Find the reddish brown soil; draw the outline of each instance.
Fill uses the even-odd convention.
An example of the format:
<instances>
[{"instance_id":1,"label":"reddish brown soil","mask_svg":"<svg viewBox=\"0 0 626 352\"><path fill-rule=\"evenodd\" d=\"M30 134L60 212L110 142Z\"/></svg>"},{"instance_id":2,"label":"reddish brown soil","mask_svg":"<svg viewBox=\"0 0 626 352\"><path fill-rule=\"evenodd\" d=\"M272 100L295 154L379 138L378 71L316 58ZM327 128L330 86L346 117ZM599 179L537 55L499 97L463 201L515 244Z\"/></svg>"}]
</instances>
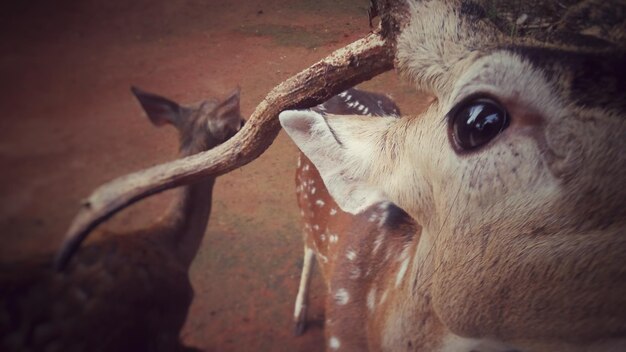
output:
<instances>
[{"instance_id":1,"label":"reddish brown soil","mask_svg":"<svg viewBox=\"0 0 626 352\"><path fill-rule=\"evenodd\" d=\"M58 245L81 199L98 185L120 175L175 158L178 141L173 130L152 128L128 90L131 84L188 103L212 96L222 96L238 84L242 87L243 112L248 115L273 86L336 49L368 32L367 0L270 0L261 2L224 0L113 1L69 0L50 2L39 0L0 5L0 167L0 227L2 232L1 259L9 260L39 252L52 252ZM319 275L314 277L311 311L312 327L302 337L292 337L292 311L300 273L302 245L293 184L294 162L297 150L282 132L272 147L256 161L219 179L215 187L213 212L204 242L190 272L196 293L182 337L186 343L208 350L271 350L276 351L319 350L323 348L323 303L325 291ZM142 227L162 212L170 198L165 193L122 212L104 226L117 230ZM392 94L404 111L414 111L416 103L412 89L399 83L393 72L362 85L366 88Z\"/></svg>"}]
</instances>

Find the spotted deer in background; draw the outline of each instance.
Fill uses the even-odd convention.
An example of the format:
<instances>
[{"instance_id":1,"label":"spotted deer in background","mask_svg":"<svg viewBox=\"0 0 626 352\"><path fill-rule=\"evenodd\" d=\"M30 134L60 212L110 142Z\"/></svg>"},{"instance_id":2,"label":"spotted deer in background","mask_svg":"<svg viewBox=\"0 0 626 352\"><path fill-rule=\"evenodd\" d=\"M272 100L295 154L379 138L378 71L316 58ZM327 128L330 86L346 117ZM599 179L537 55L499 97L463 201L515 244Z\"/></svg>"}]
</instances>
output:
<instances>
[{"instance_id":1,"label":"spotted deer in background","mask_svg":"<svg viewBox=\"0 0 626 352\"><path fill-rule=\"evenodd\" d=\"M626 351L626 153L626 101L625 4L617 1L594 10L599 1L584 1L545 38L515 38L499 32L478 4L467 1L407 1L409 19L397 40L396 69L419 89L436 97L421 115L372 117L338 115L318 110L282 112L281 125L317 169L331 197L346 214L344 222L336 224L329 208L308 224L326 236L327 255L317 248L328 290L325 330L328 350L443 351ZM613 28L592 31L578 25L586 20L602 24L601 15L623 14L621 19L609 21ZM300 203L307 218L307 207L317 199ZM315 195L308 184L300 192Z\"/></svg>"},{"instance_id":2,"label":"spotted deer in background","mask_svg":"<svg viewBox=\"0 0 626 352\"><path fill-rule=\"evenodd\" d=\"M335 243L337 243L339 234L344 233L346 224L352 220L352 216L342 211L329 194L316 168L304 154L300 152L296 173L296 191L304 227L303 234L305 244L303 265L299 290L297 295L294 312L295 334L299 335L303 333L306 326L306 316L310 277L313 267L315 257L325 278L331 273L331 266L335 261L329 261L329 255L332 259L337 255ZM341 93L313 109L318 112L342 115L355 114L369 116L400 116L400 111L396 104L388 97L384 95L351 88Z\"/></svg>"},{"instance_id":3,"label":"spotted deer in background","mask_svg":"<svg viewBox=\"0 0 626 352\"><path fill-rule=\"evenodd\" d=\"M174 203L163 217L150 226L130 233L103 233L101 239L85 246L62 272L53 271L51 255L13 263L0 263L0 351L185 351L196 350L182 345L179 339L179 333L185 321L193 296L188 270L198 250L205 233L211 209L212 195L215 177L208 177L200 182L177 189ZM192 155L219 145L234 135L245 122L240 115L239 88L223 100L209 99L194 105L183 106L163 97L134 88L133 92L151 121L155 126L172 125L179 131L181 157Z\"/></svg>"}]
</instances>

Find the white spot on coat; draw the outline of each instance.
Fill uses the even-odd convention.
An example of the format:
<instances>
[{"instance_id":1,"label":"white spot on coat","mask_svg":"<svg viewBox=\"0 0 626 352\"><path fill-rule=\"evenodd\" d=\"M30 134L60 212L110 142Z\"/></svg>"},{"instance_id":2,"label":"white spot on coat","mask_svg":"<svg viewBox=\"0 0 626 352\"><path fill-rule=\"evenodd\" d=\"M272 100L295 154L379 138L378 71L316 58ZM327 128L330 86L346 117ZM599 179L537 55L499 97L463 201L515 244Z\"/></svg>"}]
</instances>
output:
<instances>
[{"instance_id":1,"label":"white spot on coat","mask_svg":"<svg viewBox=\"0 0 626 352\"><path fill-rule=\"evenodd\" d=\"M409 262L409 260L407 257L402 263L396 277L396 286L397 288L400 284L407 270Z\"/></svg>"},{"instance_id":2,"label":"white spot on coat","mask_svg":"<svg viewBox=\"0 0 626 352\"><path fill-rule=\"evenodd\" d=\"M387 261L389 260L392 254L392 250L390 249L389 248L385 254L385 256L384 260Z\"/></svg>"},{"instance_id":3,"label":"white spot on coat","mask_svg":"<svg viewBox=\"0 0 626 352\"><path fill-rule=\"evenodd\" d=\"M331 349L338 350L341 345L341 344L340 340L336 337L335 338L334 336L329 339L329 346Z\"/></svg>"},{"instance_id":4,"label":"white spot on coat","mask_svg":"<svg viewBox=\"0 0 626 352\"><path fill-rule=\"evenodd\" d=\"M390 203L388 202L384 202L378 206L379 210L382 212L379 216L380 218L379 217L378 227L381 228L386 223L389 216L389 211Z\"/></svg>"},{"instance_id":5,"label":"white spot on coat","mask_svg":"<svg viewBox=\"0 0 626 352\"><path fill-rule=\"evenodd\" d=\"M373 254L376 254L380 248L385 238L385 232L383 231L381 231L377 236L374 242Z\"/></svg>"},{"instance_id":6,"label":"white spot on coat","mask_svg":"<svg viewBox=\"0 0 626 352\"><path fill-rule=\"evenodd\" d=\"M355 280L359 278L360 278L361 274L361 269L358 267L353 267L355 268L351 269L349 277L350 279Z\"/></svg>"},{"instance_id":7,"label":"white spot on coat","mask_svg":"<svg viewBox=\"0 0 626 352\"><path fill-rule=\"evenodd\" d=\"M336 243L338 240L338 235L332 234L331 235L330 233L329 238L330 243Z\"/></svg>"},{"instance_id":8,"label":"white spot on coat","mask_svg":"<svg viewBox=\"0 0 626 352\"><path fill-rule=\"evenodd\" d=\"M322 199L317 199L319 200L316 200L315 204L320 207L322 207L326 204L325 203Z\"/></svg>"},{"instance_id":9,"label":"white spot on coat","mask_svg":"<svg viewBox=\"0 0 626 352\"><path fill-rule=\"evenodd\" d=\"M310 194L315 194L316 192L316 188L314 187L312 187L310 192L312 193Z\"/></svg>"},{"instance_id":10,"label":"white spot on coat","mask_svg":"<svg viewBox=\"0 0 626 352\"><path fill-rule=\"evenodd\" d=\"M343 288L339 288L341 289L338 289L334 296L334 298L335 302L339 305L344 305L348 303L350 298L349 294L347 290Z\"/></svg>"},{"instance_id":11,"label":"white spot on coat","mask_svg":"<svg viewBox=\"0 0 626 352\"><path fill-rule=\"evenodd\" d=\"M403 245L403 248L399 257L398 256L398 261L403 261L409 258L410 250L410 243L407 243Z\"/></svg>"},{"instance_id":12,"label":"white spot on coat","mask_svg":"<svg viewBox=\"0 0 626 352\"><path fill-rule=\"evenodd\" d=\"M354 261L356 259L357 255L357 253L356 252L352 250L348 250L346 254L347 259L351 261Z\"/></svg>"},{"instance_id":13,"label":"white spot on coat","mask_svg":"<svg viewBox=\"0 0 626 352\"><path fill-rule=\"evenodd\" d=\"M379 305L380 304L382 305L386 299L387 297L387 291L384 291L383 295L381 297Z\"/></svg>"},{"instance_id":14,"label":"white spot on coat","mask_svg":"<svg viewBox=\"0 0 626 352\"><path fill-rule=\"evenodd\" d=\"M375 300L376 292L376 288L372 288L368 293L367 298L367 306L370 312L374 310L375 306Z\"/></svg>"},{"instance_id":15,"label":"white spot on coat","mask_svg":"<svg viewBox=\"0 0 626 352\"><path fill-rule=\"evenodd\" d=\"M330 211L330 215L333 216L337 214L337 210L334 208L333 207Z\"/></svg>"}]
</instances>

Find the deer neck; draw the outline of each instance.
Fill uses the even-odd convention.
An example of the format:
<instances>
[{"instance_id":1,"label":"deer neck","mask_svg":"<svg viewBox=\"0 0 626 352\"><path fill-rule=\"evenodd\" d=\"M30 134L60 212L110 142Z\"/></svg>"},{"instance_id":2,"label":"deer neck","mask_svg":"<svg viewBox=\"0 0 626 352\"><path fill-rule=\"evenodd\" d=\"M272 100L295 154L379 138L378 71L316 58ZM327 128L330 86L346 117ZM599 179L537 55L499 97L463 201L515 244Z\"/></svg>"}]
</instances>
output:
<instances>
[{"instance_id":1,"label":"deer neck","mask_svg":"<svg viewBox=\"0 0 626 352\"><path fill-rule=\"evenodd\" d=\"M173 241L177 249L177 253L181 263L186 266L190 265L198 250L205 233L211 211L212 195L213 188L215 181L215 177L208 177L199 182L176 189L175 198L169 210L163 218L162 224ZM185 157L207 149L200 146L181 149L180 157Z\"/></svg>"},{"instance_id":2,"label":"deer neck","mask_svg":"<svg viewBox=\"0 0 626 352\"><path fill-rule=\"evenodd\" d=\"M450 330L440 318L433 303L437 300L434 295L432 281L433 276L438 274L439 269L434 257L436 250L426 229L421 229L411 242L403 246L383 245L380 252L391 252L390 258L397 258L388 261L386 266L378 274L371 286L387 288L375 305L372 316L367 323L370 344L381 350L392 351L400 350L415 351L434 351L445 352L478 350L483 351L502 352L515 350L501 341L488 338L475 338L459 336Z\"/></svg>"},{"instance_id":3,"label":"deer neck","mask_svg":"<svg viewBox=\"0 0 626 352\"><path fill-rule=\"evenodd\" d=\"M581 327L576 335L565 335L555 327L559 321L546 318L534 322L546 334L529 336L516 334L520 331L530 331L526 323L532 316L525 317L506 304L502 309L503 314L499 319L491 318L500 330L489 326L490 319L477 319L475 315L486 314L498 304L497 299L483 300L470 307L456 308L453 301L442 295L442 290L451 290L455 283L447 283L444 288L439 282L450 278L450 271L445 268L438 259L442 256L441 244L433 240L432 233L441 234L423 227L420 235L404 248L408 256L397 246L383 244L381 252L392 251L388 257L397 259L388 262L368 288L377 287L377 295L381 287L387 288L384 298L377 301L372 317L368 320L367 327L371 344L382 350L394 350L459 351L492 351L496 352L511 351L623 351L626 346L626 339L620 333L610 336L602 331L595 333L602 338L584 336ZM598 314L598 318L592 317L582 323L589 325L600 326L607 331L614 328L604 315ZM467 275L480 283L485 290L498 291L495 296L506 293L492 289L487 279L471 273ZM536 289L531 283L523 287L516 287L515 291L531 291ZM516 325L510 323L508 315L520 316L522 320ZM581 319L573 315L571 322L572 329L577 328ZM589 309L601 311L602 306L598 307L588 302L582 302ZM523 311L532 309L530 303L519 300ZM450 306L454 307L453 319L445 312ZM557 291L559 283L557 279L550 288ZM469 301L472 294L480 295L477 291L467 293ZM478 325L467 324L467 320L476 321ZM595 332L588 327L587 331ZM468 286L463 281L461 285Z\"/></svg>"},{"instance_id":4,"label":"deer neck","mask_svg":"<svg viewBox=\"0 0 626 352\"><path fill-rule=\"evenodd\" d=\"M184 264L188 266L196 255L206 230L207 225L211 210L212 191L214 186L215 178L210 178L193 185L186 186L179 190L175 200L167 216L167 225L170 229L179 257Z\"/></svg>"},{"instance_id":5,"label":"deer neck","mask_svg":"<svg viewBox=\"0 0 626 352\"><path fill-rule=\"evenodd\" d=\"M441 347L441 342L447 332L445 327L434 312L432 306L432 298L430 280L434 272L434 267L431 252L433 248L420 228L412 241L401 246L394 245L390 243L384 243L379 251L381 258L392 258L384 261L388 264L377 273L376 278L368 289L376 293L377 298L372 305L372 317L368 320L367 329L369 334L370 344L382 350L424 350L435 351Z\"/></svg>"}]
</instances>

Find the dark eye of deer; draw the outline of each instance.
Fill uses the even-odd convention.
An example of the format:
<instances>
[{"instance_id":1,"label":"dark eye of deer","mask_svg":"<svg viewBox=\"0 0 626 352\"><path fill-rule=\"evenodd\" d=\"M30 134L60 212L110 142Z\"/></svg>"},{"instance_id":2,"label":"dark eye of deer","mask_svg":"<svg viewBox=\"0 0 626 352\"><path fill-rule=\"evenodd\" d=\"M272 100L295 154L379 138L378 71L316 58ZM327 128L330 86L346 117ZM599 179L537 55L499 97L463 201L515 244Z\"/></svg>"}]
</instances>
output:
<instances>
[{"instance_id":1,"label":"dark eye of deer","mask_svg":"<svg viewBox=\"0 0 626 352\"><path fill-rule=\"evenodd\" d=\"M451 119L452 124L451 129L452 136L457 147L463 150L471 150L482 146L486 144L494 138L508 126L509 122L509 118L507 112L500 104L488 99L477 99L464 104L461 108L455 110Z\"/></svg>"}]
</instances>

